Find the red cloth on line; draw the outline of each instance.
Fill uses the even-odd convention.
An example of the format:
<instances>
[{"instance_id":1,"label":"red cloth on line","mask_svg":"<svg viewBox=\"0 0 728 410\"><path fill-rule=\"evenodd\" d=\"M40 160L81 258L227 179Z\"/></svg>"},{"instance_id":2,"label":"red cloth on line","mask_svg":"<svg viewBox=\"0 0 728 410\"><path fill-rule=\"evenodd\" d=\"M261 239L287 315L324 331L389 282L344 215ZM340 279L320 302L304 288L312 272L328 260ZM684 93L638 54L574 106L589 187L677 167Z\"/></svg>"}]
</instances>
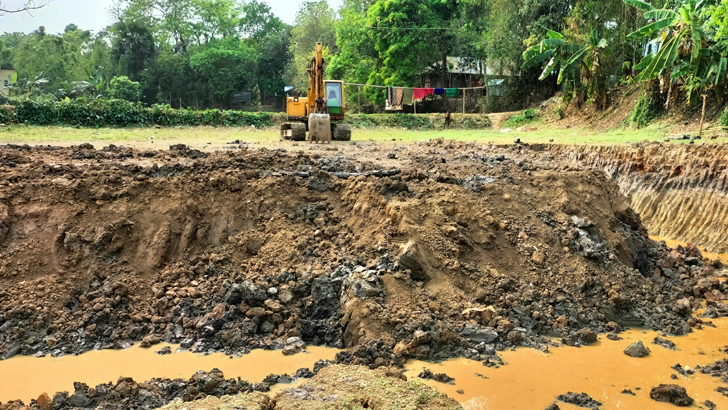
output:
<instances>
[{"instance_id":1,"label":"red cloth on line","mask_svg":"<svg viewBox=\"0 0 728 410\"><path fill-rule=\"evenodd\" d=\"M427 95L431 95L434 94L434 88L415 88L413 91L413 99L416 100L421 100L427 96Z\"/></svg>"}]
</instances>

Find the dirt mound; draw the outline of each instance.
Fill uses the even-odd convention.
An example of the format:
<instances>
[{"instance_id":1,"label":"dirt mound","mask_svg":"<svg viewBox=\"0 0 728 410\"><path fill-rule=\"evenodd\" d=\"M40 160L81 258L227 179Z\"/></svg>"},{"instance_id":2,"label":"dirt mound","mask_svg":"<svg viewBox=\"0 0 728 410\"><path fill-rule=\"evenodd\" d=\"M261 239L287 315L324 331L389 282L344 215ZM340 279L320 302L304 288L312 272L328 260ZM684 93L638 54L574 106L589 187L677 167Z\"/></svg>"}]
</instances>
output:
<instances>
[{"instance_id":1,"label":"dirt mound","mask_svg":"<svg viewBox=\"0 0 728 410\"><path fill-rule=\"evenodd\" d=\"M716 144L680 145L651 143L643 144L600 146L552 146L548 149L558 155L564 155L584 165L603 170L620 186L621 191L631 199L631 206L641 217L651 235L702 245L717 253L728 253L728 243L724 239L728 233L728 147Z\"/></svg>"},{"instance_id":2,"label":"dirt mound","mask_svg":"<svg viewBox=\"0 0 728 410\"><path fill-rule=\"evenodd\" d=\"M462 355L491 365L500 363L495 351L518 345L547 349L551 336L561 337L564 344L582 344L580 335L632 326L643 326L681 335L700 323L689 316L698 301L677 301L694 293L725 292L725 286L702 261L671 254L647 238L643 226L616 185L599 172L577 167L535 147L518 146L502 148L437 140L396 148L396 160L379 146L313 147L299 151L241 150L190 156L186 149L143 153L118 147L96 151L93 147L51 148L1 148L13 160L0 168L0 250L0 355L73 354L93 349L128 347L137 341L148 347L164 340L198 352L216 350L239 355L253 348L282 349L287 338L301 337L305 343L350 348L338 361L375 367L401 363L407 357L437 360ZM666 269L655 270L660 260Z\"/></svg>"}]
</instances>

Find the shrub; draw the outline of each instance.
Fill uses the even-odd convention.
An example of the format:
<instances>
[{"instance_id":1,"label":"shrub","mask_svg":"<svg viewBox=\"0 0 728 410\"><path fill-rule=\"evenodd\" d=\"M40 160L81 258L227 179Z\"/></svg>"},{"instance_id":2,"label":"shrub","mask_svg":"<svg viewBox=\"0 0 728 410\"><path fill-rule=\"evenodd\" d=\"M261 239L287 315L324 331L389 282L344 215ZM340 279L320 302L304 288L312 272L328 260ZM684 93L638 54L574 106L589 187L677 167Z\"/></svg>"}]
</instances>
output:
<instances>
[{"instance_id":1,"label":"shrub","mask_svg":"<svg viewBox=\"0 0 728 410\"><path fill-rule=\"evenodd\" d=\"M505 125L512 128L519 127L529 123L537 121L539 119L539 115L536 110L532 109L527 109L519 114L510 116L505 122Z\"/></svg>"},{"instance_id":2,"label":"shrub","mask_svg":"<svg viewBox=\"0 0 728 410\"><path fill-rule=\"evenodd\" d=\"M664 114L665 110L663 103L660 99L651 97L649 93L643 93L640 97L628 118L628 123L637 127L640 128L646 127L650 122Z\"/></svg>"},{"instance_id":3,"label":"shrub","mask_svg":"<svg viewBox=\"0 0 728 410\"><path fill-rule=\"evenodd\" d=\"M728 125L728 107L726 107L719 117L719 124L724 127L727 127Z\"/></svg>"},{"instance_id":4,"label":"shrub","mask_svg":"<svg viewBox=\"0 0 728 410\"><path fill-rule=\"evenodd\" d=\"M138 101L139 99L141 88L140 83L132 81L126 76L119 76L112 79L110 83L110 93L113 98L123 100L134 102Z\"/></svg>"}]
</instances>

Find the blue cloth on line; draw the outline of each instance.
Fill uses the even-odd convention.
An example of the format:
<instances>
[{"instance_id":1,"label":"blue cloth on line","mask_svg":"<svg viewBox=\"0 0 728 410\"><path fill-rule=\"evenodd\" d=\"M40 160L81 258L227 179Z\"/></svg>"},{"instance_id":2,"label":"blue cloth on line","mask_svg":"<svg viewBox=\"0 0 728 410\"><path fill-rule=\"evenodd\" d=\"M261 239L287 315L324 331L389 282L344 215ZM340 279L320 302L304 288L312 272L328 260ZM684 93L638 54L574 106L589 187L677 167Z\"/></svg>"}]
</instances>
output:
<instances>
[{"instance_id":1,"label":"blue cloth on line","mask_svg":"<svg viewBox=\"0 0 728 410\"><path fill-rule=\"evenodd\" d=\"M443 88L435 88L434 93L436 95L445 95L445 89Z\"/></svg>"}]
</instances>

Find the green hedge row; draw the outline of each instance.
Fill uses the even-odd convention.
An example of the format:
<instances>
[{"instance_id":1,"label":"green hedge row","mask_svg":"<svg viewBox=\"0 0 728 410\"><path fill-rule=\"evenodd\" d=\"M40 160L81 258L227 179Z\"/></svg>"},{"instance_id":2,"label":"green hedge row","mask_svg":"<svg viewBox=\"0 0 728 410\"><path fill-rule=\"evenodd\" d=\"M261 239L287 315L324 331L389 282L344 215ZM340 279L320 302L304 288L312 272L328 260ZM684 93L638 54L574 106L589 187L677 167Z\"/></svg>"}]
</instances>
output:
<instances>
[{"instance_id":1,"label":"green hedge row","mask_svg":"<svg viewBox=\"0 0 728 410\"><path fill-rule=\"evenodd\" d=\"M173 109L165 105L156 105L149 107L123 100L103 99L89 101L79 100L64 100L56 102L46 102L30 100L19 101L11 110L0 110L0 123L16 123L34 125L54 125L96 127L148 126L152 125L169 126L181 125L186 126L248 126L265 127L272 126L284 119L280 114L265 112L247 112L212 109L201 111L186 109Z\"/></svg>"},{"instance_id":2,"label":"green hedge row","mask_svg":"<svg viewBox=\"0 0 728 410\"><path fill-rule=\"evenodd\" d=\"M385 127L415 129L442 129L446 127L445 122L445 114L411 114L397 113L395 114L347 114L345 122L351 124L355 128L380 128ZM473 129L484 129L491 128L492 124L488 116L479 114L451 114L450 128Z\"/></svg>"}]
</instances>

